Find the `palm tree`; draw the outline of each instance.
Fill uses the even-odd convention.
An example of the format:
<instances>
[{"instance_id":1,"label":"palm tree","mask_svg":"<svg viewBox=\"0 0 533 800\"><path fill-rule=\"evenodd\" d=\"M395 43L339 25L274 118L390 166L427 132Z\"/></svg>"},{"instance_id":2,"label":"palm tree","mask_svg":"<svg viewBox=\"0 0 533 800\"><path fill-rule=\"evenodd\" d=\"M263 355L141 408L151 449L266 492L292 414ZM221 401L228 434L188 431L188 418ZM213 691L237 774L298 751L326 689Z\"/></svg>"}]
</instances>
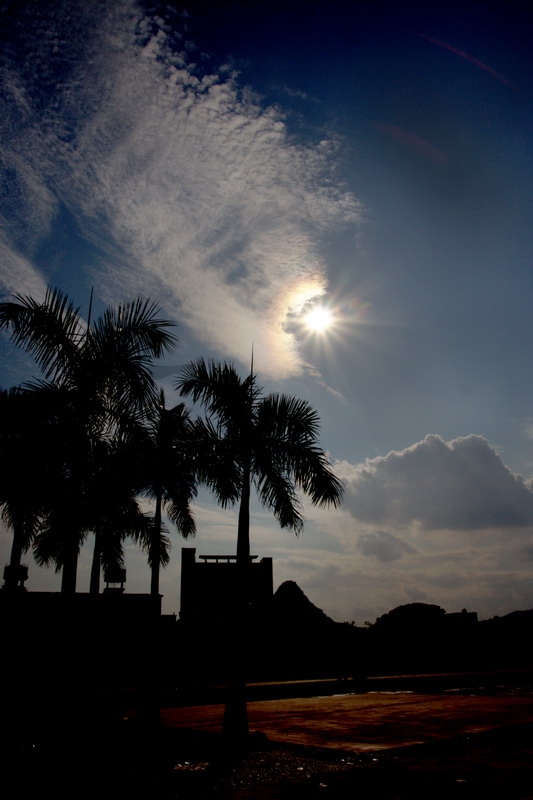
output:
<instances>
[{"instance_id":1,"label":"palm tree","mask_svg":"<svg viewBox=\"0 0 533 800\"><path fill-rule=\"evenodd\" d=\"M4 467L2 480L0 484L0 505L2 509L2 519L13 532L10 562L4 573L4 590L11 591L21 589L27 576L27 569L21 565L22 556L32 544L39 530L43 516L47 493L48 465L52 442L48 432L45 406L37 394L17 387L0 391L0 458ZM32 489L28 493L28 484Z\"/></svg>"},{"instance_id":2,"label":"palm tree","mask_svg":"<svg viewBox=\"0 0 533 800\"><path fill-rule=\"evenodd\" d=\"M89 594L99 594L102 571L124 567L124 540L130 538L148 553L149 565L154 551L161 566L168 564L170 541L160 520L157 535L153 517L142 512L138 500L143 485L143 475L147 468L142 458L148 454L141 449L144 442L134 431L144 430L137 420L130 421L127 431L118 431L112 436L90 441L90 450L79 458L81 481L70 481L68 473L65 480L63 466L72 464L74 458L82 454L87 443L84 439L75 440L76 429L72 430L68 425L69 413L64 409L58 415L59 423L56 427L54 441L59 469L55 470L55 495L49 497L46 514L41 521L40 529L33 541L35 559L40 566L55 564L57 572L63 567L68 544L73 542L70 519L75 514L79 527L79 544L92 532L94 537ZM67 514L65 504L70 502L74 514ZM55 504L53 496L59 496L60 501Z\"/></svg>"},{"instance_id":3,"label":"palm tree","mask_svg":"<svg viewBox=\"0 0 533 800\"><path fill-rule=\"evenodd\" d=\"M184 404L180 403L172 408L165 408L165 393L161 390L156 402L152 405L145 423L133 436L131 443L132 463L137 474L138 494L155 502L155 510L153 520L147 539L143 540L151 570L151 594L158 595L160 567L168 562L168 540L164 534L162 519L164 511L183 537L194 536L196 529L190 505L197 493L197 487L194 428Z\"/></svg>"},{"instance_id":4,"label":"palm tree","mask_svg":"<svg viewBox=\"0 0 533 800\"><path fill-rule=\"evenodd\" d=\"M91 472L84 511L89 529L94 533L94 543L89 592L93 594L99 594L101 572L124 567L124 540L129 537L142 545L149 539L152 523L150 517L142 512L136 496L138 476L132 466L132 454L129 442L118 436L112 439L97 442L93 452L93 468Z\"/></svg>"},{"instance_id":5,"label":"palm tree","mask_svg":"<svg viewBox=\"0 0 533 800\"><path fill-rule=\"evenodd\" d=\"M47 387L56 390L61 401L58 416L63 467L57 483L61 490L60 507L57 502L48 517L47 538L55 542L51 549L55 561L62 569L62 592L71 593L75 592L77 564L80 545L90 528L88 521L81 512L94 464L94 451L97 443L111 436L133 417L141 418L155 401L157 390L150 369L153 359L161 356L175 344L176 339L169 329L173 324L158 317L160 309L150 301L141 299L106 310L100 318L85 325L79 312L59 289L48 289L42 304L27 296L16 295L15 300L0 303L0 330L10 330L11 340L33 356L45 380L30 386L34 389Z\"/></svg>"},{"instance_id":6,"label":"palm tree","mask_svg":"<svg viewBox=\"0 0 533 800\"><path fill-rule=\"evenodd\" d=\"M200 360L185 365L176 385L182 394L204 405L208 423L217 435L220 445L219 465L231 475L223 499L227 505L239 501L237 544L237 563L239 606L235 622L233 648L235 657L234 670L224 721L224 733L234 742L241 743L246 740L248 729L245 696L245 645L248 599L248 576L250 560L250 499L252 483L263 506L273 512L281 527L292 529L297 535L302 529L304 520L297 490L309 496L314 505L336 507L342 499L343 486L333 473L327 455L318 447L319 417L306 401L284 395L263 395L253 372L242 380L232 364Z\"/></svg>"},{"instance_id":7,"label":"palm tree","mask_svg":"<svg viewBox=\"0 0 533 800\"><path fill-rule=\"evenodd\" d=\"M259 499L264 507L273 512L281 527L292 529L297 535L301 532L304 522L297 489L308 495L314 505L337 507L342 499L343 486L334 474L327 456L318 446L319 420L317 413L306 401L285 395L263 395L253 373L241 380L233 365L200 359L185 366L176 384L182 396L190 396L194 402L202 403L223 447L219 463L237 471L239 482L237 487L230 481L226 503L232 503L239 499L239 510L237 544L237 562L247 565L250 555L250 507L251 485L255 485Z\"/></svg>"}]
</instances>

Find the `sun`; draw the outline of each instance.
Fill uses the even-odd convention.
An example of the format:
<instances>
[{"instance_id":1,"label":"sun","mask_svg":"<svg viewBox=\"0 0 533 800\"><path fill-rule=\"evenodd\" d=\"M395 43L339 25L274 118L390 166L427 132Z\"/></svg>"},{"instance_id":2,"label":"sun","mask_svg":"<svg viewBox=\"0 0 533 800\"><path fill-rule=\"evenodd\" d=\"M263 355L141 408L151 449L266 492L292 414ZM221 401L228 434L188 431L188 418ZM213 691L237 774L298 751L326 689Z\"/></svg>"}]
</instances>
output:
<instances>
[{"instance_id":1,"label":"sun","mask_svg":"<svg viewBox=\"0 0 533 800\"><path fill-rule=\"evenodd\" d=\"M317 305L305 315L304 322L307 328L312 332L321 333L326 331L331 325L333 321L333 313L326 307L321 305Z\"/></svg>"}]
</instances>

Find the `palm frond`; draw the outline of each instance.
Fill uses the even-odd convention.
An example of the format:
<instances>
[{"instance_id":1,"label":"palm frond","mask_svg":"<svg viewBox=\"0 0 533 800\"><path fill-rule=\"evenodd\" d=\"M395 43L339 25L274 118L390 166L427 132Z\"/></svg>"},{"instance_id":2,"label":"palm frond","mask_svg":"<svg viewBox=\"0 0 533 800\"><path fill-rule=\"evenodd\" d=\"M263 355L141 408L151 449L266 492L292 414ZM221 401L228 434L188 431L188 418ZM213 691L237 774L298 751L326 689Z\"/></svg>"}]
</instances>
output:
<instances>
[{"instance_id":1,"label":"palm frond","mask_svg":"<svg viewBox=\"0 0 533 800\"><path fill-rule=\"evenodd\" d=\"M111 330L125 350L153 358L159 358L166 352L174 348L178 342L177 337L169 329L175 327L175 323L160 317L161 308L153 302L139 297L135 300L106 310L102 318L95 324L94 328L99 334L106 336Z\"/></svg>"},{"instance_id":2,"label":"palm frond","mask_svg":"<svg viewBox=\"0 0 533 800\"><path fill-rule=\"evenodd\" d=\"M100 556L100 563L101 567L104 571L110 569L117 568L124 568L125 564L124 543L124 537L114 530L102 538L102 546Z\"/></svg>"},{"instance_id":3,"label":"palm frond","mask_svg":"<svg viewBox=\"0 0 533 800\"><path fill-rule=\"evenodd\" d=\"M330 506L337 507L341 504L344 492L344 485L336 476L325 454L313 448L308 448L307 453L302 453L300 458L296 462L294 470L295 481L309 497L314 505L321 506Z\"/></svg>"},{"instance_id":4,"label":"palm frond","mask_svg":"<svg viewBox=\"0 0 533 800\"><path fill-rule=\"evenodd\" d=\"M169 519L174 524L181 535L185 538L194 537L196 533L196 526L194 517L191 510L190 504L187 500L188 492L179 493L176 497L167 500L166 507L166 512Z\"/></svg>"},{"instance_id":5,"label":"palm frond","mask_svg":"<svg viewBox=\"0 0 533 800\"><path fill-rule=\"evenodd\" d=\"M258 431L264 430L275 441L280 439L291 441L316 441L320 430L320 422L318 414L307 401L286 395L271 394L263 398L258 405L256 426Z\"/></svg>"},{"instance_id":6,"label":"palm frond","mask_svg":"<svg viewBox=\"0 0 533 800\"><path fill-rule=\"evenodd\" d=\"M177 343L177 337L167 330L173 325L170 321L158 318L159 307L153 303L139 298L135 301L107 311L93 324L88 354L91 365L98 369L101 364L105 367L98 382L110 397L112 406L121 414L133 407L142 413L156 402L158 391L152 375L152 360L161 356Z\"/></svg>"},{"instance_id":7,"label":"palm frond","mask_svg":"<svg viewBox=\"0 0 533 800\"><path fill-rule=\"evenodd\" d=\"M10 330L12 341L32 355L46 378L56 380L62 380L67 376L70 368L80 357L80 348L84 330L79 311L60 290L49 288L42 303L24 295L15 295L15 301L0 302L0 330Z\"/></svg>"},{"instance_id":8,"label":"palm frond","mask_svg":"<svg viewBox=\"0 0 533 800\"><path fill-rule=\"evenodd\" d=\"M250 412L261 392L261 387L257 386L255 376L251 375L242 380L233 365L227 362L218 362L211 360L206 362L203 358L189 363L183 367L175 385L182 396L192 397L193 402L200 402L209 414L214 415L219 418L223 425L232 427L243 424L250 416Z\"/></svg>"},{"instance_id":9,"label":"palm frond","mask_svg":"<svg viewBox=\"0 0 533 800\"><path fill-rule=\"evenodd\" d=\"M67 523L70 518L51 513L42 524L41 528L34 540L33 547L33 552L36 563L40 566L54 564L56 573L60 571L64 565L67 550L72 546L78 554L87 534L86 530L78 531ZM66 539L70 540L68 544Z\"/></svg>"},{"instance_id":10,"label":"palm frond","mask_svg":"<svg viewBox=\"0 0 533 800\"><path fill-rule=\"evenodd\" d=\"M40 528L42 521L42 511L38 508L32 508L30 504L32 502L26 497L20 497L20 503L13 502L12 498L5 500L0 500L0 516L4 522L13 532L20 544L22 552L26 552L33 544Z\"/></svg>"},{"instance_id":11,"label":"palm frond","mask_svg":"<svg viewBox=\"0 0 533 800\"><path fill-rule=\"evenodd\" d=\"M170 558L171 541L168 535L168 530L164 524L161 525L161 530L157 532L153 517L147 515L147 524L144 537L140 537L136 540L143 551L147 553L148 557L148 564L151 568L155 560L162 568L168 565Z\"/></svg>"},{"instance_id":12,"label":"palm frond","mask_svg":"<svg viewBox=\"0 0 533 800\"><path fill-rule=\"evenodd\" d=\"M317 446L306 441L302 442L286 440L279 445L278 449L266 440L263 444L266 452L271 454L272 463L280 470L291 476L291 480L309 497L314 505L336 507L340 505L344 491L343 483L336 477L327 455Z\"/></svg>"},{"instance_id":13,"label":"palm frond","mask_svg":"<svg viewBox=\"0 0 533 800\"><path fill-rule=\"evenodd\" d=\"M193 445L193 469L199 483L208 487L215 495L219 504L224 508L233 506L239 499L242 487L242 467L239 460L235 458L233 443L226 438L220 435L210 419L205 420L199 417L192 425L191 438Z\"/></svg>"},{"instance_id":14,"label":"palm frond","mask_svg":"<svg viewBox=\"0 0 533 800\"><path fill-rule=\"evenodd\" d=\"M302 531L304 523L301 504L295 491L294 485L290 479L283 471L274 469L272 464L263 464L261 470L257 469L258 465L256 461L256 474L254 480L259 498L263 506L274 514L281 528L290 528L298 535Z\"/></svg>"}]
</instances>

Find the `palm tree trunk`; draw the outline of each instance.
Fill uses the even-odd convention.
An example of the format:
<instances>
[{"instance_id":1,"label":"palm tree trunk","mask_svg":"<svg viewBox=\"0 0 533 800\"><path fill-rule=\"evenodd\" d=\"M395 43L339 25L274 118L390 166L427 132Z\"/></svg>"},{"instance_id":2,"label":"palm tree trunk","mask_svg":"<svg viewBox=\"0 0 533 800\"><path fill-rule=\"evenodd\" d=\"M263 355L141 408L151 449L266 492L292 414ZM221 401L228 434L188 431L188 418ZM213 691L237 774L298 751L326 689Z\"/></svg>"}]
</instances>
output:
<instances>
[{"instance_id":1,"label":"palm tree trunk","mask_svg":"<svg viewBox=\"0 0 533 800\"><path fill-rule=\"evenodd\" d=\"M19 522L13 526L13 538L10 559L9 568L6 572L5 580L3 588L8 591L16 591L19 587L18 579L23 550L23 543L25 539L24 530L24 524Z\"/></svg>"},{"instance_id":2,"label":"palm tree trunk","mask_svg":"<svg viewBox=\"0 0 533 800\"><path fill-rule=\"evenodd\" d=\"M161 492L159 491L156 498L156 505L154 519L154 528L150 551L151 569L151 595L159 595L160 552L160 542L162 523L162 501Z\"/></svg>"},{"instance_id":3,"label":"palm tree trunk","mask_svg":"<svg viewBox=\"0 0 533 800\"><path fill-rule=\"evenodd\" d=\"M23 548L22 544L24 539L24 532L23 525L17 525L14 529L10 560L10 566L15 567L20 566L22 556Z\"/></svg>"},{"instance_id":4,"label":"palm tree trunk","mask_svg":"<svg viewBox=\"0 0 533 800\"><path fill-rule=\"evenodd\" d=\"M78 543L76 534L72 533L68 538L64 548L64 557L62 571L61 594L75 594L76 590L78 554Z\"/></svg>"},{"instance_id":5,"label":"palm tree trunk","mask_svg":"<svg viewBox=\"0 0 533 800\"><path fill-rule=\"evenodd\" d=\"M237 557L237 564L245 567L249 564L250 550L250 493L251 489L250 484L250 467L249 462L244 466L243 473L243 480L238 520Z\"/></svg>"},{"instance_id":6,"label":"palm tree trunk","mask_svg":"<svg viewBox=\"0 0 533 800\"><path fill-rule=\"evenodd\" d=\"M102 536L101 532L98 528L95 533L93 556L92 560L90 578L90 583L89 594L99 594L100 588L101 564L102 542Z\"/></svg>"},{"instance_id":7,"label":"palm tree trunk","mask_svg":"<svg viewBox=\"0 0 533 800\"><path fill-rule=\"evenodd\" d=\"M246 643L249 620L248 609L249 595L250 533L250 467L248 462L244 467L243 481L238 521L237 558L237 584L236 605L234 609L233 630L229 632L230 660L230 677L228 682L226 703L223 720L222 732L227 745L234 751L247 748L249 732L246 697L247 657Z\"/></svg>"}]
</instances>

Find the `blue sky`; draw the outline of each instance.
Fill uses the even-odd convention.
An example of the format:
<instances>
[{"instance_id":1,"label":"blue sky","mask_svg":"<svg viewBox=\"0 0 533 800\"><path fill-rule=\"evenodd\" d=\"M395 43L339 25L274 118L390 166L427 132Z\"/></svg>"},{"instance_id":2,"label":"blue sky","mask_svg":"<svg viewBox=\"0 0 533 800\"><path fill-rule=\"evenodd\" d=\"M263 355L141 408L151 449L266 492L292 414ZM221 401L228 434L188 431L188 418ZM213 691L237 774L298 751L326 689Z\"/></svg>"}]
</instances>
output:
<instances>
[{"instance_id":1,"label":"blue sky","mask_svg":"<svg viewBox=\"0 0 533 800\"><path fill-rule=\"evenodd\" d=\"M275 584L291 578L332 617L364 623L400 604L417 600L438 603L451 612L466 606L487 617L533 606L533 416L531 387L532 121L531 11L522 3L401 4L331 2L327 4L200 2L187 6L108 0L91 2L4 2L0 30L1 110L0 275L3 297L15 291L41 297L47 284L63 288L85 312L93 286L99 309L140 295L152 297L177 324L181 345L159 372L170 401L173 397L172 368L198 356L230 359L246 371L253 343L256 367L266 391L284 391L308 399L322 416L322 441L346 484L346 502L338 512L307 509L307 526L299 538L278 530L270 516L257 507L252 526L252 550L274 558ZM196 509L198 552L234 552L236 517L202 494ZM0 344L1 385L12 386L34 374L32 362L4 340ZM173 536L173 560L161 579L166 611L178 611L180 540ZM320 335L307 331L302 321L307 309L321 302L335 315L332 329ZM128 591L147 591L149 578L142 554L128 549ZM54 572L31 566L29 588L57 588ZM88 585L89 541L80 562L79 590ZM1 543L7 559L9 536L6 532Z\"/></svg>"}]
</instances>

